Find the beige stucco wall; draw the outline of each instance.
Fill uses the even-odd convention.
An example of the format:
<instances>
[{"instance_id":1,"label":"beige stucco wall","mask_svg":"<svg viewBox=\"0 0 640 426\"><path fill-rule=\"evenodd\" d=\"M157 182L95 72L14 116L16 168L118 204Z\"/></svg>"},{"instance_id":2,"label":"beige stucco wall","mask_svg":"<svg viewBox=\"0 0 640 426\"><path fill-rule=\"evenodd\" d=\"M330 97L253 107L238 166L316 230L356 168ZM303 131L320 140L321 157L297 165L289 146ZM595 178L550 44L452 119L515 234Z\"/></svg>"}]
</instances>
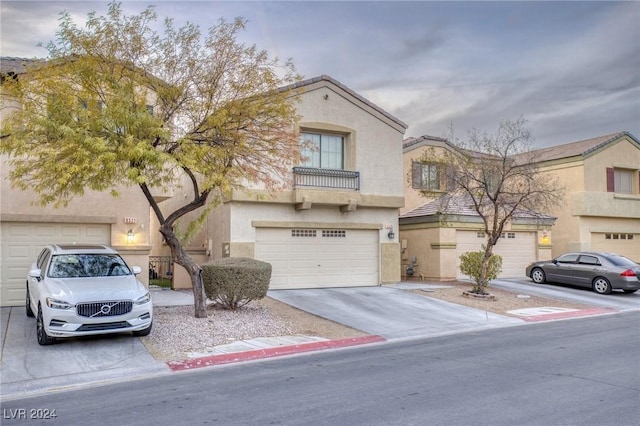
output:
<instances>
[{"instance_id":1,"label":"beige stucco wall","mask_svg":"<svg viewBox=\"0 0 640 426\"><path fill-rule=\"evenodd\" d=\"M640 149L625 137L608 145L582 158L554 162L543 166L542 170L557 177L559 181L566 188L564 202L549 213L558 218L553 229L553 239L552 256L556 257L568 251L591 250L591 232L617 232L640 233L640 196L638 192L638 172L634 173L634 194L618 194L606 191L606 168L614 167L638 169L640 164Z\"/></svg>"},{"instance_id":2,"label":"beige stucco wall","mask_svg":"<svg viewBox=\"0 0 640 426\"><path fill-rule=\"evenodd\" d=\"M417 266L413 277L418 279L422 276L426 279L456 279L456 243L455 228L439 227L435 224L416 224L401 227L400 239L406 241L407 247L402 254L402 263L403 273L415 256Z\"/></svg>"},{"instance_id":3,"label":"beige stucco wall","mask_svg":"<svg viewBox=\"0 0 640 426\"><path fill-rule=\"evenodd\" d=\"M336 86L318 84L309 86L300 97L301 101L296 108L301 117L300 129L307 131L341 129L348 130L348 151L353 155L346 159L346 168L352 166L354 171L359 171L361 178L360 193L365 194L391 195L402 196L402 142L404 129L381 114Z\"/></svg>"},{"instance_id":4,"label":"beige stucco wall","mask_svg":"<svg viewBox=\"0 0 640 426\"><path fill-rule=\"evenodd\" d=\"M607 145L602 149L594 153L587 156L584 161L586 173L585 174L584 191L606 192L606 168L611 167L619 168L636 169L640 169L640 149L626 138L622 138L617 141ZM634 181L632 187L636 196L638 193L638 173L634 173Z\"/></svg>"},{"instance_id":5,"label":"beige stucco wall","mask_svg":"<svg viewBox=\"0 0 640 426\"><path fill-rule=\"evenodd\" d=\"M393 242L395 243L380 243L380 279L381 283L397 283L400 279L400 244Z\"/></svg>"},{"instance_id":6,"label":"beige stucco wall","mask_svg":"<svg viewBox=\"0 0 640 426\"><path fill-rule=\"evenodd\" d=\"M400 214L404 213L420 206L430 201L434 200L435 197L427 197L420 191L412 188L412 163L419 160L428 150L429 155L439 156L443 154L446 148L439 141L432 141L433 145L429 145L425 143L420 143L409 147L404 150L403 159L403 192L405 200L404 206L400 210Z\"/></svg>"}]
</instances>

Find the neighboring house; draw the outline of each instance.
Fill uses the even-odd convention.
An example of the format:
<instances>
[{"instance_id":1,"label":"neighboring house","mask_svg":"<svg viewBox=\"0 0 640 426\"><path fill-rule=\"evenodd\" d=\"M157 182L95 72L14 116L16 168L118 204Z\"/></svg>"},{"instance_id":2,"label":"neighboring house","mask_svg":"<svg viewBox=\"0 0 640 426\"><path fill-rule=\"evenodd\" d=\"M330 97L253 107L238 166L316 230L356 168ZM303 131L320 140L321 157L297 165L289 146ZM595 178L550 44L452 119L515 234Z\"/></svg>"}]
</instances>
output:
<instances>
[{"instance_id":1,"label":"neighboring house","mask_svg":"<svg viewBox=\"0 0 640 426\"><path fill-rule=\"evenodd\" d=\"M548 212L541 219L522 212L514 218L501 241L495 247L495 252L503 257L503 270L501 277L522 276L526 265L532 261L548 259L572 250L597 250L615 252L640 261L640 143L631 134L623 132L568 144L550 147L531 152L541 172L554 175L565 188L565 203ZM436 164L423 165L417 161L426 150L455 150L452 146L443 138L425 136L404 140L403 166L405 175L405 203L399 218L403 272L409 265L414 264L415 276L444 279L464 278L459 269L459 255L467 251L478 250L487 238L480 232L482 228L476 213L460 200L447 204L445 211L436 196L447 194L447 189ZM421 188L427 188L434 197L425 199Z\"/></svg>"},{"instance_id":2,"label":"neighboring house","mask_svg":"<svg viewBox=\"0 0 640 426\"><path fill-rule=\"evenodd\" d=\"M402 141L407 125L330 77L322 76L300 82L299 127L302 138L318 146L320 150L309 152L309 162L292 169L289 188L272 195L256 187L234 192L211 212L200 233L190 241L188 252L200 263L226 256L245 256L267 261L273 265L272 288L299 288L377 285L400 280L400 248L397 237L398 221L397 210L403 205L402 170ZM26 274L31 263L45 244L55 242L108 244L121 252L128 263L148 269L150 255L169 255L159 233L157 220L137 187L119 188L120 196L116 199L107 193L87 192L83 197L72 200L65 208L41 207L35 204L35 194L12 188L8 179L9 169L7 156L2 156L0 219L1 263L0 306L24 305ZM168 211L180 204L176 197L185 197L179 186L155 191L161 208ZM1 72L4 76L23 73L25 59L1 58ZM174 288L191 288L190 279L181 266L172 271ZM148 285L147 273L138 277ZM11 100L2 98L3 105Z\"/></svg>"},{"instance_id":3,"label":"neighboring house","mask_svg":"<svg viewBox=\"0 0 640 426\"><path fill-rule=\"evenodd\" d=\"M297 108L301 120L298 125L302 140L309 141L318 148L305 154L309 160L292 170L290 188L271 195L255 185L245 190L236 190L211 212L200 234L193 239L190 254L200 262L228 256L256 258L271 263L273 268L270 289L367 286L400 281L400 248L397 237L398 209L403 206L402 141L407 125L327 75L303 81L296 85L302 92ZM178 286L189 286L189 280L177 279ZM186 273L177 268L176 278ZM172 207L169 199L165 207Z\"/></svg>"},{"instance_id":4,"label":"neighboring house","mask_svg":"<svg viewBox=\"0 0 640 426\"><path fill-rule=\"evenodd\" d=\"M566 188L565 204L548 213L558 217L553 230L553 258L567 251L592 250L614 252L640 262L640 141L627 131L576 142L542 149L534 151L539 166L544 172L555 175Z\"/></svg>"},{"instance_id":5,"label":"neighboring house","mask_svg":"<svg viewBox=\"0 0 640 426\"><path fill-rule=\"evenodd\" d=\"M455 152L455 148L446 139L428 136L406 139L403 145L403 165L405 177L405 206L400 211L399 223L403 273L414 271L412 276L436 279L461 279L468 278L459 271L460 255L468 251L478 251L486 241L482 220L465 196L449 196L441 163L423 164L419 161L425 152L429 151L437 156L444 150ZM501 255L503 262L501 278L522 276L527 265L533 261L551 258L551 248L549 244L550 232L554 220L552 216L521 211L507 225L502 237L494 249L494 253ZM423 196L423 191L428 191L429 197Z\"/></svg>"},{"instance_id":6,"label":"neighboring house","mask_svg":"<svg viewBox=\"0 0 640 426\"><path fill-rule=\"evenodd\" d=\"M107 244L118 250L130 265L140 266L144 271L148 266L148 259L151 248L149 238L149 206L137 187L119 188L120 196L114 199L108 192L88 192L81 198L71 200L67 207L55 208L48 206L44 207L37 205L35 194L12 188L8 178L10 169L7 156L0 154L0 265L0 306L24 305L25 298L26 275L31 264L46 244L55 243L94 243ZM2 77L22 74L27 59L3 57L0 61L0 73ZM11 101L2 97L2 115L6 113L5 106ZM146 274L140 274L139 279L147 285L148 279ZM129 230L136 230L129 236Z\"/></svg>"}]
</instances>

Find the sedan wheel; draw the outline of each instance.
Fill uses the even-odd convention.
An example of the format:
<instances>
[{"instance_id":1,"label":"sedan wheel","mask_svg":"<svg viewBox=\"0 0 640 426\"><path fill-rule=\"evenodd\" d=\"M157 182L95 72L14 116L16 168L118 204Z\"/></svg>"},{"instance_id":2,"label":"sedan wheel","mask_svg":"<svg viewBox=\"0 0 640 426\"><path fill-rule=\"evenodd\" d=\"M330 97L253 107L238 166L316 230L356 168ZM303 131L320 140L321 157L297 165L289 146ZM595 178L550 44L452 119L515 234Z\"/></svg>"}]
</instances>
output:
<instances>
[{"instance_id":1,"label":"sedan wheel","mask_svg":"<svg viewBox=\"0 0 640 426\"><path fill-rule=\"evenodd\" d=\"M29 317L33 317L35 316L34 313L31 308L30 301L30 295L28 286L27 284L26 293L26 302L25 300L26 316Z\"/></svg>"},{"instance_id":2,"label":"sedan wheel","mask_svg":"<svg viewBox=\"0 0 640 426\"><path fill-rule=\"evenodd\" d=\"M607 279L601 277L597 277L593 282L593 289L596 293L601 294L607 294L611 293L612 290L611 285Z\"/></svg>"},{"instance_id":3,"label":"sedan wheel","mask_svg":"<svg viewBox=\"0 0 640 426\"><path fill-rule=\"evenodd\" d=\"M546 282L546 278L545 274L543 270L539 268L535 268L531 273L531 277L534 282L538 284L542 284Z\"/></svg>"},{"instance_id":4,"label":"sedan wheel","mask_svg":"<svg viewBox=\"0 0 640 426\"><path fill-rule=\"evenodd\" d=\"M38 310L37 321L37 340L40 345L50 345L55 343L55 338L51 337L47 334L44 326L42 312L42 310L39 306Z\"/></svg>"}]
</instances>

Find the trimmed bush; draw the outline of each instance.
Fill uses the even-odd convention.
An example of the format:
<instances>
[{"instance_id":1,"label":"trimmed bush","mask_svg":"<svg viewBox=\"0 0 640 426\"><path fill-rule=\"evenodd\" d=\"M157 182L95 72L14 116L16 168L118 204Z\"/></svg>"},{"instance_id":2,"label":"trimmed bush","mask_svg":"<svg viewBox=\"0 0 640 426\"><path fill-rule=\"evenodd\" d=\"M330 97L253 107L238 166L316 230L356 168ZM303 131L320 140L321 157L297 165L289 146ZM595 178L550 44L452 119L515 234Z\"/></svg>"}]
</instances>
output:
<instances>
[{"instance_id":1,"label":"trimmed bush","mask_svg":"<svg viewBox=\"0 0 640 426\"><path fill-rule=\"evenodd\" d=\"M202 266L204 287L207 298L234 310L245 305L253 300L261 299L266 296L270 281L272 268L271 264L253 259L237 257L239 258L224 258L215 260Z\"/></svg>"},{"instance_id":2,"label":"trimmed bush","mask_svg":"<svg viewBox=\"0 0 640 426\"><path fill-rule=\"evenodd\" d=\"M493 253L490 258L485 277L481 277L482 260L484 256L484 251L464 252L460 257L460 271L464 274L474 279L475 283L473 292L484 294L484 290L490 280L496 279L502 268L502 256Z\"/></svg>"}]
</instances>

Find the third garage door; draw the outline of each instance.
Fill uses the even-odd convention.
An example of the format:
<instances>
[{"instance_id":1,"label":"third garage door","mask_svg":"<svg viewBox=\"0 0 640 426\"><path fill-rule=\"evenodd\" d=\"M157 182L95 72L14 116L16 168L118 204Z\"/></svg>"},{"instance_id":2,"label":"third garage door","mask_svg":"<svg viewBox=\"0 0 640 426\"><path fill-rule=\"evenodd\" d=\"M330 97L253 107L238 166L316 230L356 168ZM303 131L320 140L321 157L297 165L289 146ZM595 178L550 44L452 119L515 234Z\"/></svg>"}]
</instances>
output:
<instances>
[{"instance_id":1,"label":"third garage door","mask_svg":"<svg viewBox=\"0 0 640 426\"><path fill-rule=\"evenodd\" d=\"M256 259L271 263L272 267L271 289L370 286L379 284L379 276L378 272L379 256L378 230L326 229L295 229L257 228L256 233Z\"/></svg>"},{"instance_id":2,"label":"third garage door","mask_svg":"<svg viewBox=\"0 0 640 426\"><path fill-rule=\"evenodd\" d=\"M498 276L502 278L515 277L521 277L525 276L525 269L528 264L536 260L536 232L505 232L494 248L494 253L499 255L503 258L502 267L502 273ZM486 237L483 233L474 231L463 231L459 230L456 232L457 266L457 279L466 279L470 278L461 273L459 269L459 256L464 252L480 250L482 245L486 243Z\"/></svg>"}]
</instances>

